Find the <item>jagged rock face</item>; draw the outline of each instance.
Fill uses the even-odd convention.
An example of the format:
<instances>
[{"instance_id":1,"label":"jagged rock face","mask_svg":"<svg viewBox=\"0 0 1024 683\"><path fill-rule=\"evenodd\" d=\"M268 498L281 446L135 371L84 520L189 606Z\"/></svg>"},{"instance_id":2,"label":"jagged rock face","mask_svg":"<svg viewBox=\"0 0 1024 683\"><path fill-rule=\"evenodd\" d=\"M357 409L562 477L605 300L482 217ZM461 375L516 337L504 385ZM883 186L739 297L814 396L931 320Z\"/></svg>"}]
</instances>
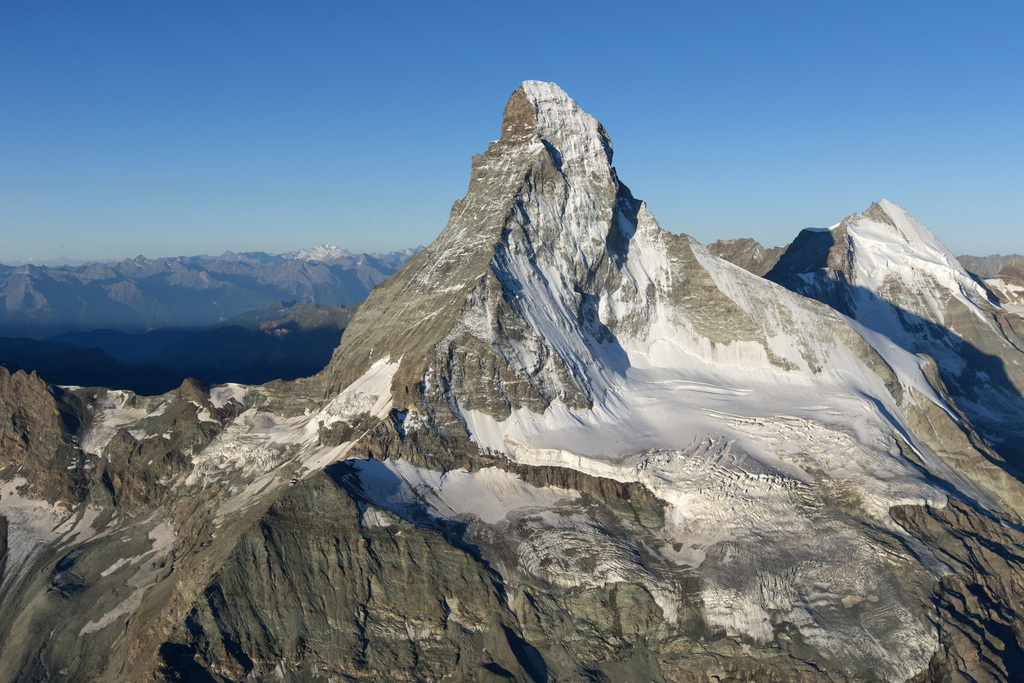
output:
<instances>
[{"instance_id":1,"label":"jagged rock face","mask_svg":"<svg viewBox=\"0 0 1024 683\"><path fill-rule=\"evenodd\" d=\"M85 480L81 472L82 454L76 445L74 433L77 426L76 408L60 401L67 393L56 387L49 386L33 373L29 375L20 370L12 374L6 368L0 367L0 472L24 479L25 495L39 500L58 501L70 508L82 502L85 494Z\"/></svg>"},{"instance_id":2,"label":"jagged rock face","mask_svg":"<svg viewBox=\"0 0 1024 683\"><path fill-rule=\"evenodd\" d=\"M927 671L920 674L915 680L948 680L1001 681L1017 679L1024 667L1024 528L1008 520L984 514L953 499L946 508L902 507L892 509L893 519L929 545L953 571L943 577L935 587L941 647L934 656Z\"/></svg>"},{"instance_id":3,"label":"jagged rock face","mask_svg":"<svg viewBox=\"0 0 1024 683\"><path fill-rule=\"evenodd\" d=\"M162 673L184 681L213 671L228 679L282 677L378 681L485 677L489 671L528 679L528 672L541 673L544 664L518 633L519 626L503 594L500 579L463 551L450 545L440 533L425 530L379 511L360 513L356 503L332 479L331 468L281 497L238 540L222 570L215 575L183 622L160 648Z\"/></svg>"},{"instance_id":4,"label":"jagged rock face","mask_svg":"<svg viewBox=\"0 0 1024 683\"><path fill-rule=\"evenodd\" d=\"M884 200L826 230L804 230L766 278L828 304L852 318L859 331L892 366L905 365L913 376L912 364L918 363L926 379L922 393L936 392L933 402L957 414L955 420L972 440L979 441L972 432L980 433L985 442L974 444L982 455L968 471L1017 510L1024 501L1017 481L1024 472L1021 426L1024 408L1024 330L1019 317L1006 312L982 282L967 272L937 238L901 207ZM904 356L903 351L928 358L934 365Z\"/></svg>"},{"instance_id":5,"label":"jagged rock face","mask_svg":"<svg viewBox=\"0 0 1024 683\"><path fill-rule=\"evenodd\" d=\"M756 275L763 276L771 270L785 251L787 247L777 247L765 248L756 241L749 238L740 238L729 240L719 240L706 246L708 250L717 257L739 266Z\"/></svg>"},{"instance_id":6,"label":"jagged rock face","mask_svg":"<svg viewBox=\"0 0 1024 683\"><path fill-rule=\"evenodd\" d=\"M897 354L831 308L723 261L689 237L666 232L615 176L607 132L554 84L527 82L507 102L501 138L474 160L470 186L440 237L363 303L324 374L308 380L254 387L189 383L163 396L77 389L57 407L81 418L70 430L82 455L68 472L84 481L81 502L72 510L24 496L4 471L0 514L0 679L175 680L621 680L937 680L953 671L1012 672L1018 650L978 642L979 634L1011 644L1021 572L1015 519L993 516L1001 503L972 478L986 445L959 410L934 363ZM933 326L961 324L929 291L914 293L907 284L901 295L920 298ZM848 253L816 242L794 254L817 250L835 272L855 274ZM8 412L45 389L20 380ZM978 598L960 620L956 600L965 588Z\"/></svg>"},{"instance_id":7,"label":"jagged rock face","mask_svg":"<svg viewBox=\"0 0 1024 683\"><path fill-rule=\"evenodd\" d=\"M574 405L585 405L589 399L578 361L566 359L522 322L525 292L507 291L499 263L517 253L544 249L558 261L561 288L579 293L598 273L609 256L608 244L624 242L618 222L620 211L635 215L640 207L617 181L611 166L611 145L601 126L559 90L539 83L528 83L514 93L506 106L501 138L473 160L469 192L453 206L451 220L437 240L403 267L403 275L379 285L347 330L333 361L333 392L349 384L377 359L402 360L395 382L396 393L407 401L420 392L425 376L447 374L457 385L456 391L478 406L500 413L525 404L540 410L556 398ZM517 352L480 337L478 328L497 324L506 329L506 335L533 347L531 357L511 358ZM560 230L566 211L579 231ZM575 301L571 313L583 318L583 301Z\"/></svg>"}]
</instances>

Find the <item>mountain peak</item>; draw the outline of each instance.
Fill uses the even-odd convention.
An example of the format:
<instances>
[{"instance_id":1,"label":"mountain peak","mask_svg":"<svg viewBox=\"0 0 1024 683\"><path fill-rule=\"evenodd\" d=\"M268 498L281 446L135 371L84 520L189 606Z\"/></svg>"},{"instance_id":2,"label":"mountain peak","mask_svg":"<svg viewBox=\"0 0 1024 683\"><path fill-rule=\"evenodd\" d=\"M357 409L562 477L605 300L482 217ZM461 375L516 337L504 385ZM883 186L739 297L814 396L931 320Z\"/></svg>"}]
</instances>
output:
<instances>
[{"instance_id":1,"label":"mountain peak","mask_svg":"<svg viewBox=\"0 0 1024 683\"><path fill-rule=\"evenodd\" d=\"M873 203L862 214L855 214L843 221L842 225L853 235L860 238L862 248L893 258L897 253L904 259L923 260L954 270L962 270L955 257L931 230L923 225L901 206L885 199Z\"/></svg>"},{"instance_id":2,"label":"mountain peak","mask_svg":"<svg viewBox=\"0 0 1024 683\"><path fill-rule=\"evenodd\" d=\"M323 262L356 256L349 251L329 244L324 244L308 249L303 249L295 253L292 257L300 260L315 261ZM289 251L289 256L293 253Z\"/></svg>"},{"instance_id":3,"label":"mountain peak","mask_svg":"<svg viewBox=\"0 0 1024 683\"><path fill-rule=\"evenodd\" d=\"M827 303L856 319L872 317L875 325L897 308L904 315L909 313L933 324L946 325L950 316L962 318L965 310L980 323L985 319L984 309L989 303L988 292L961 265L940 239L899 204L883 199L873 203L862 213L853 214L826 231L807 229L801 232L772 271L766 277L789 288ZM902 329L902 324L894 323L894 329ZM881 305L884 313L876 312Z\"/></svg>"},{"instance_id":4,"label":"mountain peak","mask_svg":"<svg viewBox=\"0 0 1024 683\"><path fill-rule=\"evenodd\" d=\"M602 125L592 116L588 114L556 84L538 81L524 81L512 95L505 107L500 144L529 143L539 139L547 149L563 173L572 171L608 173L612 164L612 144Z\"/></svg>"}]
</instances>

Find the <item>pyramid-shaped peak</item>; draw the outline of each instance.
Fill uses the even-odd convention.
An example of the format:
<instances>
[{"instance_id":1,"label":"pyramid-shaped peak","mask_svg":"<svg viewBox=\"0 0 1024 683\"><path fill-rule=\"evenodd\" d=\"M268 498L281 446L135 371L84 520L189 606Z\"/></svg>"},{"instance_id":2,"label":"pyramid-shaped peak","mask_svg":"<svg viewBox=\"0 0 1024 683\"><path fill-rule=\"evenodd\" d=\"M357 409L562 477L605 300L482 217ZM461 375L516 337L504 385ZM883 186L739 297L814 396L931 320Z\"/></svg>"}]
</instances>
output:
<instances>
[{"instance_id":1,"label":"pyramid-shaped peak","mask_svg":"<svg viewBox=\"0 0 1024 683\"><path fill-rule=\"evenodd\" d=\"M587 113L555 83L525 80L509 99L504 111L501 143L530 143L539 139L557 158L564 171L609 171L612 157L612 144L602 125L592 116Z\"/></svg>"},{"instance_id":2,"label":"pyramid-shaped peak","mask_svg":"<svg viewBox=\"0 0 1024 683\"><path fill-rule=\"evenodd\" d=\"M941 262L959 267L954 256L935 234L916 219L904 207L885 199L873 203L863 213L853 215L841 224L851 233L865 243L875 243L875 250L886 251L882 245L889 245L888 250L895 249L913 254L920 258Z\"/></svg>"},{"instance_id":3,"label":"pyramid-shaped peak","mask_svg":"<svg viewBox=\"0 0 1024 683\"><path fill-rule=\"evenodd\" d=\"M889 200L883 198L879 201L873 202L870 206L862 215L877 221L894 224L898 221L903 221L910 220L917 222L905 208Z\"/></svg>"}]
</instances>

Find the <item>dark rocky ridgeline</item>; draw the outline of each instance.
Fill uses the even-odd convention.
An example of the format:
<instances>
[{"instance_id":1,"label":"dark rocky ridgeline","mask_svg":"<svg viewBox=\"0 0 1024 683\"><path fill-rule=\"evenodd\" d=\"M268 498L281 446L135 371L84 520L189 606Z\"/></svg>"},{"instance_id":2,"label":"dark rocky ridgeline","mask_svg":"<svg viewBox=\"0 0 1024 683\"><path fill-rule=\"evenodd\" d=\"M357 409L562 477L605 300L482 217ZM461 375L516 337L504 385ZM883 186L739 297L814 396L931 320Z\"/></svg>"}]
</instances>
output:
<instances>
[{"instance_id":1,"label":"dark rocky ridgeline","mask_svg":"<svg viewBox=\"0 0 1024 683\"><path fill-rule=\"evenodd\" d=\"M204 514L195 501L175 499L160 479L189 468L187 453L212 439L211 422L199 423L193 402L203 390L191 382L163 397L147 398L123 395L125 409L144 411L144 405L164 401L167 411L148 425L166 436L140 440L139 425L115 433L101 458L83 451L78 438L91 427L93 404L109 397L104 391L94 393L70 391L47 385L32 374L0 372L0 484L4 489L0 503L5 551L0 604L0 680L50 680L64 676L71 680L98 680L119 658L119 648L139 629L153 629L144 617L159 614L151 606L170 576L181 548L175 546L176 537L186 544L191 532L203 526Z\"/></svg>"},{"instance_id":2,"label":"dark rocky ridgeline","mask_svg":"<svg viewBox=\"0 0 1024 683\"><path fill-rule=\"evenodd\" d=\"M944 509L914 506L892 508L893 519L925 543L952 571L935 584L934 593L941 646L926 669L915 681L971 680L980 682L1019 680L1024 670L1024 530L1018 522L992 515L953 498Z\"/></svg>"},{"instance_id":3,"label":"dark rocky ridgeline","mask_svg":"<svg viewBox=\"0 0 1024 683\"><path fill-rule=\"evenodd\" d=\"M958 261L969 271L984 279L996 277L998 272L1007 266L1016 262L1024 261L1024 255L1016 254L1004 255L995 254L981 257L969 255L962 255L957 257Z\"/></svg>"},{"instance_id":4,"label":"dark rocky ridgeline","mask_svg":"<svg viewBox=\"0 0 1024 683\"><path fill-rule=\"evenodd\" d=\"M87 495L87 478L83 469L84 455L78 447L76 433L83 415L83 407L77 397L58 387L48 384L36 375L18 371L12 373L6 368L0 366L0 477L10 480L15 474L25 479L24 494L35 499L49 501L69 510L81 503Z\"/></svg>"},{"instance_id":5,"label":"dark rocky ridgeline","mask_svg":"<svg viewBox=\"0 0 1024 683\"><path fill-rule=\"evenodd\" d=\"M719 240L708 245L708 250L716 256L739 266L756 275L764 276L772 269L786 250L787 246L779 246L766 248L751 238L741 238L728 240Z\"/></svg>"},{"instance_id":6,"label":"dark rocky ridgeline","mask_svg":"<svg viewBox=\"0 0 1024 683\"><path fill-rule=\"evenodd\" d=\"M363 524L358 503L333 479L335 472L331 468L293 487L272 503L259 520L239 535L220 569L206 586L196 586L197 596L160 648L160 673L171 680L260 680L281 676L286 680L500 680L548 680L544 661L523 638L518 620L511 610L500 578L467 553L451 545L444 535L389 516L386 527Z\"/></svg>"},{"instance_id":7,"label":"dark rocky ridgeline","mask_svg":"<svg viewBox=\"0 0 1024 683\"><path fill-rule=\"evenodd\" d=\"M1024 287L1024 260L1010 263L1001 269L995 276L995 278Z\"/></svg>"},{"instance_id":8,"label":"dark rocky ridgeline","mask_svg":"<svg viewBox=\"0 0 1024 683\"><path fill-rule=\"evenodd\" d=\"M141 333L100 330L64 334L45 340L0 337L0 363L10 368L36 372L50 383L63 385L94 386L128 390L145 395L162 394L175 388L188 376L210 383L236 382L259 385L276 379L289 380L314 375L326 365L357 307L303 303L282 304L278 302L212 326L162 329Z\"/></svg>"},{"instance_id":9,"label":"dark rocky ridgeline","mask_svg":"<svg viewBox=\"0 0 1024 683\"><path fill-rule=\"evenodd\" d=\"M140 397L129 393L62 389L47 385L34 375L0 369L0 469L2 536L0 614L0 680L144 680L124 674L126 663L137 654L140 641L147 642L160 632L182 559L208 535L211 492L199 498L172 492L170 482L191 470L191 454L207 445L240 408L237 402L213 406L206 388L190 380L174 391L158 397ZM102 455L91 452L86 435L105 428L98 406L112 402L128 413L146 416L120 429L114 424Z\"/></svg>"}]
</instances>

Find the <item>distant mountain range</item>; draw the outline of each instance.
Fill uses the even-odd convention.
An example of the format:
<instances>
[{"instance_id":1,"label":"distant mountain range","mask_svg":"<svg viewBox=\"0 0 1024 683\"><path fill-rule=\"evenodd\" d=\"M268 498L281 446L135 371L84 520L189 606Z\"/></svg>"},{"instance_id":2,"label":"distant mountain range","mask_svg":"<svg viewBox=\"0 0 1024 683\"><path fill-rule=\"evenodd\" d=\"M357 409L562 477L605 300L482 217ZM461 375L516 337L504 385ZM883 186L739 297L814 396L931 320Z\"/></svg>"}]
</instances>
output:
<instances>
[{"instance_id":1,"label":"distant mountain range","mask_svg":"<svg viewBox=\"0 0 1024 683\"><path fill-rule=\"evenodd\" d=\"M261 252L227 253L216 257L202 256L149 259L143 256L113 263L95 263L73 266L0 265L0 336L40 339L67 333L97 330L137 333L172 327L195 327L219 324L233 317L282 301L347 306L363 301L374 286L396 271L418 248L382 254L356 254L328 245L312 249L276 255Z\"/></svg>"}]
</instances>

